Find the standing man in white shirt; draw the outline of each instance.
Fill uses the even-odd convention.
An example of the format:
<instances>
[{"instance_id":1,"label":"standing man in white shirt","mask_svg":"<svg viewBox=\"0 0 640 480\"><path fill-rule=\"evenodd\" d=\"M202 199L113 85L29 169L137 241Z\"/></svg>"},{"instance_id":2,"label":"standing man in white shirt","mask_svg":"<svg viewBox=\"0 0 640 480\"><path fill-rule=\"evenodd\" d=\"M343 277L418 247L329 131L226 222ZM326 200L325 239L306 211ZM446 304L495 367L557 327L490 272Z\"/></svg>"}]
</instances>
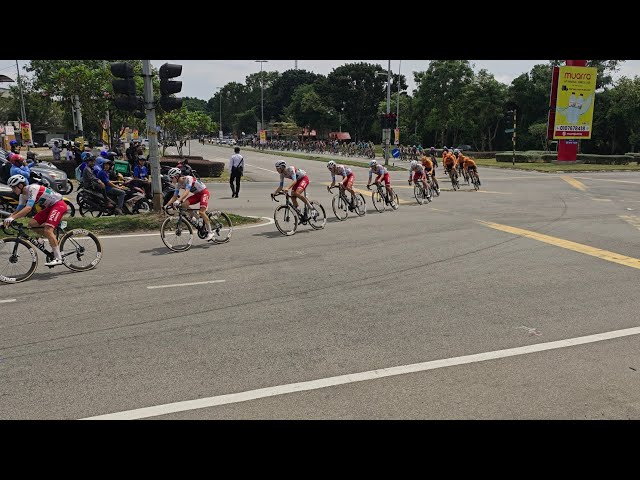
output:
<instances>
[{"instance_id":1,"label":"standing man in white shirt","mask_svg":"<svg viewBox=\"0 0 640 480\"><path fill-rule=\"evenodd\" d=\"M232 198L238 198L239 193L241 176L243 175L244 161L243 156L239 154L240 150L240 147L235 147L234 150L235 154L231 156L229 163L230 179L230 184L232 192ZM234 187L234 179L235 181L235 190Z\"/></svg>"},{"instance_id":2,"label":"standing man in white shirt","mask_svg":"<svg viewBox=\"0 0 640 480\"><path fill-rule=\"evenodd\" d=\"M54 161L60 161L61 159L61 149L59 146L58 141L54 141L54 145L52 147L52 152Z\"/></svg>"}]
</instances>

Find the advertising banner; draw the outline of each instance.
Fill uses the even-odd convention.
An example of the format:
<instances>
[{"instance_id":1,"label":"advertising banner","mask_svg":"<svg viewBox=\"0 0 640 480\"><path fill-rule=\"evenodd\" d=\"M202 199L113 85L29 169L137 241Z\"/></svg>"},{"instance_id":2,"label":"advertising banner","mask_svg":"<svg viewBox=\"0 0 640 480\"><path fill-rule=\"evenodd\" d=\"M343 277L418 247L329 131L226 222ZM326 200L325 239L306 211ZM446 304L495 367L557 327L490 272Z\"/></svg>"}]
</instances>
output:
<instances>
[{"instance_id":1,"label":"advertising banner","mask_svg":"<svg viewBox=\"0 0 640 480\"><path fill-rule=\"evenodd\" d=\"M395 145L398 145L399 143L400 134L400 130L401 129L397 128L395 130L395 142L394 140Z\"/></svg>"},{"instance_id":2,"label":"advertising banner","mask_svg":"<svg viewBox=\"0 0 640 480\"><path fill-rule=\"evenodd\" d=\"M266 144L266 130L260 130L260 144Z\"/></svg>"},{"instance_id":3,"label":"advertising banner","mask_svg":"<svg viewBox=\"0 0 640 480\"><path fill-rule=\"evenodd\" d=\"M553 138L557 140L576 139L591 139L597 70L593 67L560 66L559 69Z\"/></svg>"},{"instance_id":4,"label":"advertising banner","mask_svg":"<svg viewBox=\"0 0 640 480\"><path fill-rule=\"evenodd\" d=\"M31 126L29 122L23 122L19 125L21 126L22 144L26 146L33 146Z\"/></svg>"}]
</instances>

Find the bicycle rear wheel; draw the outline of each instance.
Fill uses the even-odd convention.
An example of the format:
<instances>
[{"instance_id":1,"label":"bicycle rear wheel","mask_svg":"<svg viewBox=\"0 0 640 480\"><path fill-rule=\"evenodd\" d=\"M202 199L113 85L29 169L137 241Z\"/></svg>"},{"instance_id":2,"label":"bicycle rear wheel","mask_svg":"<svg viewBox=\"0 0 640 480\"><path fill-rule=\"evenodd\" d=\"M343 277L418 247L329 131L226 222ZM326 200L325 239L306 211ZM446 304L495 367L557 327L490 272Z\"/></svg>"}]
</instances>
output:
<instances>
[{"instance_id":1,"label":"bicycle rear wheel","mask_svg":"<svg viewBox=\"0 0 640 480\"><path fill-rule=\"evenodd\" d=\"M180 252L188 250L191 247L193 239L193 229L190 223L183 218L176 216L169 216L162 224L160 230L162 241L169 249L176 252Z\"/></svg>"},{"instance_id":2,"label":"bicycle rear wheel","mask_svg":"<svg viewBox=\"0 0 640 480\"><path fill-rule=\"evenodd\" d=\"M97 236L88 230L82 229L75 229L65 233L60 242L60 251L64 265L68 268L75 271L84 271L92 269L100 262L102 255L102 246Z\"/></svg>"},{"instance_id":3,"label":"bicycle rear wheel","mask_svg":"<svg viewBox=\"0 0 640 480\"><path fill-rule=\"evenodd\" d=\"M355 206L355 211L357 215L361 217L365 215L366 213L366 203L364 197L361 193L356 193L354 198Z\"/></svg>"},{"instance_id":4,"label":"bicycle rear wheel","mask_svg":"<svg viewBox=\"0 0 640 480\"><path fill-rule=\"evenodd\" d=\"M208 214L211 224L212 231L214 232L213 243L225 243L229 241L231 237L233 228L231 220L225 212L208 212Z\"/></svg>"},{"instance_id":5,"label":"bicycle rear wheel","mask_svg":"<svg viewBox=\"0 0 640 480\"><path fill-rule=\"evenodd\" d=\"M298 217L294 210L290 207L286 205L282 205L277 207L274 213L274 219L277 229L284 235L289 236L295 234L297 228L298 222Z\"/></svg>"},{"instance_id":6,"label":"bicycle rear wheel","mask_svg":"<svg viewBox=\"0 0 640 480\"><path fill-rule=\"evenodd\" d=\"M397 210L399 207L399 199L397 193L394 192L394 197L393 202L391 205L391 206L393 210Z\"/></svg>"},{"instance_id":7,"label":"bicycle rear wheel","mask_svg":"<svg viewBox=\"0 0 640 480\"><path fill-rule=\"evenodd\" d=\"M38 262L37 253L35 249L28 243L22 239L10 238L5 238L0 240L0 282L7 283L19 283L28 280L36 270Z\"/></svg>"},{"instance_id":8,"label":"bicycle rear wheel","mask_svg":"<svg viewBox=\"0 0 640 480\"><path fill-rule=\"evenodd\" d=\"M386 203L384 197L380 194L378 190L376 190L372 192L372 201L375 208L378 212L382 213L384 212L386 207Z\"/></svg>"},{"instance_id":9,"label":"bicycle rear wheel","mask_svg":"<svg viewBox=\"0 0 640 480\"><path fill-rule=\"evenodd\" d=\"M347 218L348 214L348 204L344 200L340 194L336 194L332 200L332 208L337 219L341 221Z\"/></svg>"},{"instance_id":10,"label":"bicycle rear wheel","mask_svg":"<svg viewBox=\"0 0 640 480\"><path fill-rule=\"evenodd\" d=\"M316 230L323 229L326 224L326 214L323 206L318 202L314 201L310 201L310 203L317 213L318 214L312 217L309 217L309 223L312 228Z\"/></svg>"},{"instance_id":11,"label":"bicycle rear wheel","mask_svg":"<svg viewBox=\"0 0 640 480\"><path fill-rule=\"evenodd\" d=\"M70 201L66 200L64 200L64 202L67 206L67 211L62 218L73 217L75 216L75 207Z\"/></svg>"}]
</instances>

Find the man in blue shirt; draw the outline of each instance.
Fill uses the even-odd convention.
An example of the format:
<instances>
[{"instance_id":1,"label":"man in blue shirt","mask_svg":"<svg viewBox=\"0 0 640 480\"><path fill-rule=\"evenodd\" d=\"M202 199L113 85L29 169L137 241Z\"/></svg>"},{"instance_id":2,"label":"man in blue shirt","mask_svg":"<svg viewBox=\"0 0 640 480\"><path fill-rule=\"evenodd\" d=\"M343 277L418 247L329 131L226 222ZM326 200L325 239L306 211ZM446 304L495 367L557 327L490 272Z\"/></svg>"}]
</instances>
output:
<instances>
[{"instance_id":1,"label":"man in blue shirt","mask_svg":"<svg viewBox=\"0 0 640 480\"><path fill-rule=\"evenodd\" d=\"M10 153L9 155L9 159L12 164L10 171L10 176L16 175L20 175L24 176L27 181L27 186L31 173L30 168L34 165L33 161L29 162L23 157L21 155Z\"/></svg>"},{"instance_id":2,"label":"man in blue shirt","mask_svg":"<svg viewBox=\"0 0 640 480\"><path fill-rule=\"evenodd\" d=\"M133 187L139 187L144 189L146 194L147 198L151 198L150 192L151 188L150 178L149 177L150 173L148 168L146 164L146 160L144 156L138 156L138 164L134 167L133 172L133 179L129 181L127 185Z\"/></svg>"},{"instance_id":3,"label":"man in blue shirt","mask_svg":"<svg viewBox=\"0 0 640 480\"><path fill-rule=\"evenodd\" d=\"M96 174L97 178L105 184L106 188L106 192L108 196L116 200L117 204L115 211L116 215L122 215L123 213L122 209L123 207L125 196L125 192L119 188L110 180L109 175L107 170L101 168ZM107 164L111 165L112 161L107 159L102 162L104 166Z\"/></svg>"}]
</instances>

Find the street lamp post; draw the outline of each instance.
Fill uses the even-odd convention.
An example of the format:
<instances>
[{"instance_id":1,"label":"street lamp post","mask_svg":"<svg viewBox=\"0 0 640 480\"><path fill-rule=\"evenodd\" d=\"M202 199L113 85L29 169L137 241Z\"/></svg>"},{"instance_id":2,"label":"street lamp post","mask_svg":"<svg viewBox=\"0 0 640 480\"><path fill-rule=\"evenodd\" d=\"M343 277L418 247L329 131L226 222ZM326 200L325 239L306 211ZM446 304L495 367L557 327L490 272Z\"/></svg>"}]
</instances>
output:
<instances>
[{"instance_id":1,"label":"street lamp post","mask_svg":"<svg viewBox=\"0 0 640 480\"><path fill-rule=\"evenodd\" d=\"M386 113L389 114L390 112L390 98L391 76L391 62L389 59L388 63L387 80L387 100ZM384 151L385 161L385 165L388 165L389 155L390 131L389 127L386 130L385 147Z\"/></svg>"},{"instance_id":2,"label":"street lamp post","mask_svg":"<svg viewBox=\"0 0 640 480\"><path fill-rule=\"evenodd\" d=\"M343 100L343 105L339 113L339 131L342 132L341 127L341 116L344 109L345 102Z\"/></svg>"},{"instance_id":3,"label":"street lamp post","mask_svg":"<svg viewBox=\"0 0 640 480\"><path fill-rule=\"evenodd\" d=\"M400 83L401 85L400 79L401 63L401 59L399 62L398 85L397 105L396 118L396 128L399 128L399 108L400 88Z\"/></svg>"},{"instance_id":4,"label":"street lamp post","mask_svg":"<svg viewBox=\"0 0 640 480\"><path fill-rule=\"evenodd\" d=\"M260 75L261 83L261 129L265 131L264 120L264 83L262 73L263 67L262 63L269 62L266 60L257 60L254 62L259 62L261 65Z\"/></svg>"},{"instance_id":5,"label":"street lamp post","mask_svg":"<svg viewBox=\"0 0 640 480\"><path fill-rule=\"evenodd\" d=\"M220 102L219 131L219 138L221 139L223 135L222 134L223 130L222 129L222 116L221 112L222 102L222 87L215 87L218 89L218 93L220 98Z\"/></svg>"}]
</instances>

